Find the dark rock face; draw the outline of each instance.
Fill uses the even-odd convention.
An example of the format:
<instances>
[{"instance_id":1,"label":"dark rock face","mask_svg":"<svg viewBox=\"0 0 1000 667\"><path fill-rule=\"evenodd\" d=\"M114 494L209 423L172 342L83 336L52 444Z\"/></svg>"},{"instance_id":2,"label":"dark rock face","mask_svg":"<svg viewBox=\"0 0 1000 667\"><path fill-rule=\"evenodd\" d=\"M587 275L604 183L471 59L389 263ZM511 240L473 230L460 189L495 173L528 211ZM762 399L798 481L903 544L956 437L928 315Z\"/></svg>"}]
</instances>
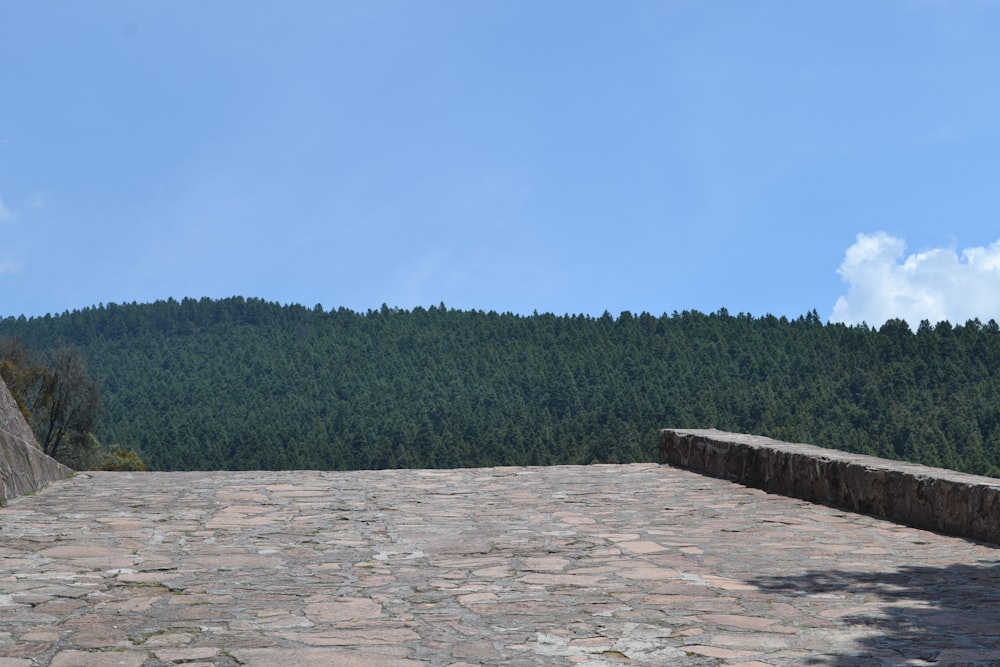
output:
<instances>
[{"instance_id":1,"label":"dark rock face","mask_svg":"<svg viewBox=\"0 0 1000 667\"><path fill-rule=\"evenodd\" d=\"M5 383L0 377L0 497L4 500L36 491L50 482L68 477L72 474L71 470L43 453L37 445L33 433L18 408Z\"/></svg>"},{"instance_id":2,"label":"dark rock face","mask_svg":"<svg viewBox=\"0 0 1000 667\"><path fill-rule=\"evenodd\" d=\"M694 470L767 491L889 519L918 528L1000 544L1000 480L915 464L847 453L808 445L787 443L762 437L711 430L681 430L663 429L659 436L660 462Z\"/></svg>"}]
</instances>

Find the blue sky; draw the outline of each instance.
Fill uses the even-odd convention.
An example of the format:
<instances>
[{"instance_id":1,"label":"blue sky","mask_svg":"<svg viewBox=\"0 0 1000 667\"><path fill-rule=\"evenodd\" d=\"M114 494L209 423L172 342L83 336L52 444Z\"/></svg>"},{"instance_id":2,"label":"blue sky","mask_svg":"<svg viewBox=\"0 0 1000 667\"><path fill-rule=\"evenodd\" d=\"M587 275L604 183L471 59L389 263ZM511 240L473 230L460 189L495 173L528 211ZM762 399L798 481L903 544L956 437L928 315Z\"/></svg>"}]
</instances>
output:
<instances>
[{"instance_id":1,"label":"blue sky","mask_svg":"<svg viewBox=\"0 0 1000 667\"><path fill-rule=\"evenodd\" d=\"M0 316L52 314L103 303L239 295L327 308L432 305L525 313L728 311L797 316L816 308L822 318L879 325L890 317L1000 320L1000 5L984 0L815 0L501 1L63 2L0 4Z\"/></svg>"}]
</instances>

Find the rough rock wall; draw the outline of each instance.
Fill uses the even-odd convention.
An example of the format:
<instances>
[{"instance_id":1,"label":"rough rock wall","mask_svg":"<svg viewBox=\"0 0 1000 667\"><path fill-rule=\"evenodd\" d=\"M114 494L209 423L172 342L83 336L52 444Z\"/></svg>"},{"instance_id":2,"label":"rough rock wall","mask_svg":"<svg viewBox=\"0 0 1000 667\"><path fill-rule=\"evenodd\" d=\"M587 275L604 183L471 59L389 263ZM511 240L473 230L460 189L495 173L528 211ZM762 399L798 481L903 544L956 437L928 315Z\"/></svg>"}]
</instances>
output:
<instances>
[{"instance_id":1,"label":"rough rock wall","mask_svg":"<svg viewBox=\"0 0 1000 667\"><path fill-rule=\"evenodd\" d=\"M659 444L661 461L771 492L835 506L861 513L878 516L923 529L1000 544L1000 480L915 464L849 453L808 445L782 442L763 437L712 430L681 430L665 429L660 431Z\"/></svg>"},{"instance_id":2,"label":"rough rock wall","mask_svg":"<svg viewBox=\"0 0 1000 667\"><path fill-rule=\"evenodd\" d=\"M36 491L50 482L68 477L72 474L72 470L44 454L40 449L29 426L21 413L4 381L0 377L0 497L4 500Z\"/></svg>"}]
</instances>

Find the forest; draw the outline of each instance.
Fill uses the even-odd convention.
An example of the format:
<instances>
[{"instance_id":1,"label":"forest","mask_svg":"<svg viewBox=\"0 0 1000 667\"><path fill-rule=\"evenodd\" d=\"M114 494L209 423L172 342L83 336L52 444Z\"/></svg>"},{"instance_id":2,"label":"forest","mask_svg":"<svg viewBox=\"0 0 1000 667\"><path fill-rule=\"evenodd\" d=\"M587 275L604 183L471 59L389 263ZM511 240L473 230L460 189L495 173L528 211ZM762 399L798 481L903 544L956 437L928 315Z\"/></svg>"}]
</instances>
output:
<instances>
[{"instance_id":1,"label":"forest","mask_svg":"<svg viewBox=\"0 0 1000 667\"><path fill-rule=\"evenodd\" d=\"M93 429L99 441L136 450L151 470L432 468L654 461L659 428L719 428L1000 477L1000 325L973 320L962 324L890 321L878 328L824 323L814 311L797 318L689 311L668 314L530 315L449 309L445 305L407 310L386 307L361 313L236 298L167 300L149 304L109 304L41 317L0 319L0 338L19 339L35 350L72 348L80 353L99 388L103 409Z\"/></svg>"}]
</instances>

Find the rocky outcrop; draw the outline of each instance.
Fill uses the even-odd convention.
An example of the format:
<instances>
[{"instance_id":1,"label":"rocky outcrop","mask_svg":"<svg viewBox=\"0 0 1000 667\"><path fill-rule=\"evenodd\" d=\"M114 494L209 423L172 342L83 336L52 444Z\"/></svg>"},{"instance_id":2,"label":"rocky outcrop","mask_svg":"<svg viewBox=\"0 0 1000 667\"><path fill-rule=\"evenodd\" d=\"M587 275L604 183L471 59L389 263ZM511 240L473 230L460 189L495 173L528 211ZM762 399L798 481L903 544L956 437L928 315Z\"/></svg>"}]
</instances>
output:
<instances>
[{"instance_id":1,"label":"rocky outcrop","mask_svg":"<svg viewBox=\"0 0 1000 667\"><path fill-rule=\"evenodd\" d=\"M72 474L72 470L44 454L40 449L29 426L21 413L4 381L0 377L0 499L6 500L16 496L34 492L52 481L68 477Z\"/></svg>"},{"instance_id":2,"label":"rocky outcrop","mask_svg":"<svg viewBox=\"0 0 1000 667\"><path fill-rule=\"evenodd\" d=\"M889 519L918 528L1000 544L1000 480L908 463L849 453L808 445L782 442L763 437L712 430L683 430L663 429L659 436L660 461L772 492Z\"/></svg>"}]
</instances>

